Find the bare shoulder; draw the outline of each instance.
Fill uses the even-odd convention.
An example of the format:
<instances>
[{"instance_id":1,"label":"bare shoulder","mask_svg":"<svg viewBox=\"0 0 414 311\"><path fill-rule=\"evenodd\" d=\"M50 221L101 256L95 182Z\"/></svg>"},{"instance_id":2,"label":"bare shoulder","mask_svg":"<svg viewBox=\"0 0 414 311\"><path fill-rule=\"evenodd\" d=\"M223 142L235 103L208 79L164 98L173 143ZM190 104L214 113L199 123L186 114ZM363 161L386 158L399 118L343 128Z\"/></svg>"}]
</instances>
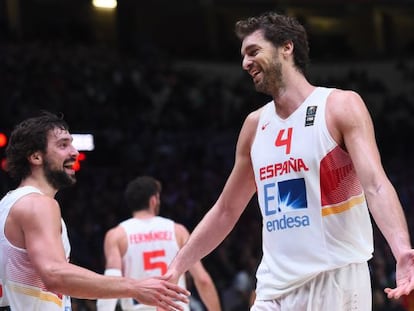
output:
<instances>
[{"instance_id":1,"label":"bare shoulder","mask_svg":"<svg viewBox=\"0 0 414 311\"><path fill-rule=\"evenodd\" d=\"M328 97L327 102L328 111L334 114L338 114L343 116L344 113L352 113L350 114L361 112L361 110L367 110L364 102L360 95L356 91L348 90L334 89Z\"/></svg>"},{"instance_id":2,"label":"bare shoulder","mask_svg":"<svg viewBox=\"0 0 414 311\"><path fill-rule=\"evenodd\" d=\"M263 109L263 107L260 108L249 113L246 118L244 124L246 124L249 126L251 126L256 127L258 123L260 116L261 112Z\"/></svg>"},{"instance_id":3,"label":"bare shoulder","mask_svg":"<svg viewBox=\"0 0 414 311\"><path fill-rule=\"evenodd\" d=\"M372 123L370 115L364 102L360 95L356 91L335 89L330 94L327 99L327 106L326 115L327 125L332 137L336 140L338 144L343 146L344 142L344 135L350 133L357 133L363 128L369 128L371 123Z\"/></svg>"},{"instance_id":4,"label":"bare shoulder","mask_svg":"<svg viewBox=\"0 0 414 311\"><path fill-rule=\"evenodd\" d=\"M123 227L119 225L116 226L110 229L106 232L105 239L107 241L116 241L125 237L126 237L126 233Z\"/></svg>"},{"instance_id":5,"label":"bare shoulder","mask_svg":"<svg viewBox=\"0 0 414 311\"><path fill-rule=\"evenodd\" d=\"M181 248L188 239L190 234L186 227L183 225L179 223L175 223L174 225L176 237L178 243Z\"/></svg>"},{"instance_id":6,"label":"bare shoulder","mask_svg":"<svg viewBox=\"0 0 414 311\"><path fill-rule=\"evenodd\" d=\"M174 224L175 230L177 237L181 237L182 238L187 239L189 235L189 232L187 228L183 225L179 223L176 223Z\"/></svg>"},{"instance_id":7,"label":"bare shoulder","mask_svg":"<svg viewBox=\"0 0 414 311\"><path fill-rule=\"evenodd\" d=\"M61 230L61 214L59 205L55 199L38 193L32 193L24 196L15 203L9 213L6 226L6 234L13 245L23 248L28 248L28 245L32 246L37 245L36 242L47 240L51 237L60 236Z\"/></svg>"},{"instance_id":8,"label":"bare shoulder","mask_svg":"<svg viewBox=\"0 0 414 311\"><path fill-rule=\"evenodd\" d=\"M43 194L37 193L33 192L35 193L30 193L22 197L16 202L16 206L46 206L58 206L58 205L57 201L53 198L50 197Z\"/></svg>"},{"instance_id":9,"label":"bare shoulder","mask_svg":"<svg viewBox=\"0 0 414 311\"><path fill-rule=\"evenodd\" d=\"M264 108L262 107L258 109L249 113L244 122L239 136L239 145L245 146L249 146L252 142L255 135L258 124L260 117L261 112Z\"/></svg>"},{"instance_id":10,"label":"bare shoulder","mask_svg":"<svg viewBox=\"0 0 414 311\"><path fill-rule=\"evenodd\" d=\"M58 203L55 199L42 194L36 193L31 193L24 196L17 201L13 207L11 213L17 214L21 217L26 217L30 220L31 219L35 220L37 216L42 218L47 215L55 215L60 217L60 208Z\"/></svg>"}]
</instances>

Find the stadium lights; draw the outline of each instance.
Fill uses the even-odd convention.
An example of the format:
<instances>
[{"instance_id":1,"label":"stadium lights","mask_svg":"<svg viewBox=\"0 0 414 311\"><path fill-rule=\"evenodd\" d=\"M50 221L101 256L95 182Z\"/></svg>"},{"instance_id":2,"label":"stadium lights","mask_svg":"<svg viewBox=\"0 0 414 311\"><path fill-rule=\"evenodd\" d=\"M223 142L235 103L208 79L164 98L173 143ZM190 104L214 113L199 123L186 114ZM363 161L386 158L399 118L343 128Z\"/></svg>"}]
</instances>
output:
<instances>
[{"instance_id":1,"label":"stadium lights","mask_svg":"<svg viewBox=\"0 0 414 311\"><path fill-rule=\"evenodd\" d=\"M95 145L94 144L94 138L92 134L72 134L73 141L72 143L75 148L79 151L90 151L94 150Z\"/></svg>"},{"instance_id":2,"label":"stadium lights","mask_svg":"<svg viewBox=\"0 0 414 311\"><path fill-rule=\"evenodd\" d=\"M93 0L92 2L94 7L99 8L109 9L113 9L117 7L117 0Z\"/></svg>"},{"instance_id":3,"label":"stadium lights","mask_svg":"<svg viewBox=\"0 0 414 311\"><path fill-rule=\"evenodd\" d=\"M94 150L95 147L94 142L94 138L93 134L72 134L73 141L72 142L73 145L79 152L78 156L72 168L76 171L80 171L81 169L81 162L85 160L86 159L86 155L83 151L90 151Z\"/></svg>"},{"instance_id":4,"label":"stadium lights","mask_svg":"<svg viewBox=\"0 0 414 311\"><path fill-rule=\"evenodd\" d=\"M3 147L5 147L7 144L7 137L5 133L1 132L0 133L0 148Z\"/></svg>"}]
</instances>

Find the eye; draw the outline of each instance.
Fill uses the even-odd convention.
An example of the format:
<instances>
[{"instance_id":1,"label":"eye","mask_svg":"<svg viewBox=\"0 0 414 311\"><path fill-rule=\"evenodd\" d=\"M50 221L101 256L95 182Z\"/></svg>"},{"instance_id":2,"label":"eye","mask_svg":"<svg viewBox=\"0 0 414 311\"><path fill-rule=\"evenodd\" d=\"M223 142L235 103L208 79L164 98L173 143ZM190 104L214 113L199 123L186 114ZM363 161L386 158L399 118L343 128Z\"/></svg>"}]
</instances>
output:
<instances>
[{"instance_id":1,"label":"eye","mask_svg":"<svg viewBox=\"0 0 414 311\"><path fill-rule=\"evenodd\" d=\"M255 56L259 53L259 49L258 48L254 48L250 50L246 53L250 56Z\"/></svg>"},{"instance_id":2,"label":"eye","mask_svg":"<svg viewBox=\"0 0 414 311\"><path fill-rule=\"evenodd\" d=\"M67 148L70 144L70 141L68 140L63 140L58 143L58 148L63 149Z\"/></svg>"}]
</instances>

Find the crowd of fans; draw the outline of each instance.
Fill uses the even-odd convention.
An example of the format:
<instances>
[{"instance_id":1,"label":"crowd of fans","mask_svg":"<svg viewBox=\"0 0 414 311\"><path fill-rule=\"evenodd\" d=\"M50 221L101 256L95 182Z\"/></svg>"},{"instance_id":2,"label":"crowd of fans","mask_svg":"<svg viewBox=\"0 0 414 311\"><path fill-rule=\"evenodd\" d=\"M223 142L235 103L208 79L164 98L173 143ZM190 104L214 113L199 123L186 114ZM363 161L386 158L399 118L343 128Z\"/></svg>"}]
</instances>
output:
<instances>
[{"instance_id":1,"label":"crowd of fans","mask_svg":"<svg viewBox=\"0 0 414 311\"><path fill-rule=\"evenodd\" d=\"M210 71L179 67L165 55L147 45L134 55L126 55L110 49L96 46L70 46L60 43L40 44L36 43L4 43L0 50L0 129L9 133L15 123L43 109L64 114L72 133L93 133L96 149L87 153L78 173L78 182L74 187L63 190L56 195L63 208L63 216L67 223L72 246L72 261L100 273L104 270L102 244L105 231L129 216L123 200L123 191L128 181L140 174L152 175L163 182L161 215L172 218L192 230L218 197L232 166L237 134L247 113L265 103L269 98L257 93L247 76L229 75L214 76ZM414 88L407 87L407 92L394 91L388 82L395 77L370 76L361 64L341 75L333 73L310 77L315 83L328 86L353 89L361 94L373 115L380 149L385 167L399 194L407 215L410 229L414 233L414 214L411 210L414 199L413 169L409 163L413 153L413 148L406 136L414 131ZM220 293L225 311L246 310L254 284L254 273L261 256L261 220L256 201L254 197L233 231L220 246L203 260ZM375 227L375 254L370 263L374 293L374 311L409 310L407 299L390 303L383 294L383 288L394 284L395 263L388 246ZM414 68L410 62L395 62L394 73L403 77L407 85L414 84ZM2 195L14 185L3 170L0 174L0 191ZM78 300L74 302L74 310L94 310L94 301ZM203 310L194 300L193 310Z\"/></svg>"}]
</instances>

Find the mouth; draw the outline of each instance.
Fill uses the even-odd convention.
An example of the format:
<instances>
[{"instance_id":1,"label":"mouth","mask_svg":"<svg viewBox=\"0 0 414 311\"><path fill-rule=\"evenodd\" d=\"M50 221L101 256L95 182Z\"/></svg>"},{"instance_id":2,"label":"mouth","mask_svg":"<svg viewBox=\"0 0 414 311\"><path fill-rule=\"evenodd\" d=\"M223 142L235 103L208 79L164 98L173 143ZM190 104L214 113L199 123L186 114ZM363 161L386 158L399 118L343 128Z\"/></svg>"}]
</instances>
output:
<instances>
[{"instance_id":1,"label":"mouth","mask_svg":"<svg viewBox=\"0 0 414 311\"><path fill-rule=\"evenodd\" d=\"M73 174L75 171L74 167L75 163L76 162L68 162L64 164L64 168L66 171L70 171L68 172Z\"/></svg>"},{"instance_id":2,"label":"mouth","mask_svg":"<svg viewBox=\"0 0 414 311\"><path fill-rule=\"evenodd\" d=\"M252 78L254 83L257 83L260 78L261 74L260 76L261 72L257 70L252 70L248 73L250 74Z\"/></svg>"}]
</instances>

